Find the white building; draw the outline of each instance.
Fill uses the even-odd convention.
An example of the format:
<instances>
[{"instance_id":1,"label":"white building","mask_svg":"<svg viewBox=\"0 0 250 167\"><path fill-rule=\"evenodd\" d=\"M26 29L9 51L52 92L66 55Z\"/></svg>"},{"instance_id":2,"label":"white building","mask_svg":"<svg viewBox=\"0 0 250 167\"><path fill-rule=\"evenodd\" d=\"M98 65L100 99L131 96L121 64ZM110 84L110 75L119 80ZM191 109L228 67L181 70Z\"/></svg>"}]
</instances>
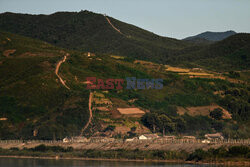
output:
<instances>
[{"instance_id":1,"label":"white building","mask_svg":"<svg viewBox=\"0 0 250 167\"><path fill-rule=\"evenodd\" d=\"M150 140L155 139L159 137L157 134L144 134L140 136L139 135L139 140Z\"/></svg>"},{"instance_id":2,"label":"white building","mask_svg":"<svg viewBox=\"0 0 250 167\"><path fill-rule=\"evenodd\" d=\"M224 138L221 133L216 133L214 134L206 134L205 137L206 138L209 140L218 139L223 140Z\"/></svg>"}]
</instances>

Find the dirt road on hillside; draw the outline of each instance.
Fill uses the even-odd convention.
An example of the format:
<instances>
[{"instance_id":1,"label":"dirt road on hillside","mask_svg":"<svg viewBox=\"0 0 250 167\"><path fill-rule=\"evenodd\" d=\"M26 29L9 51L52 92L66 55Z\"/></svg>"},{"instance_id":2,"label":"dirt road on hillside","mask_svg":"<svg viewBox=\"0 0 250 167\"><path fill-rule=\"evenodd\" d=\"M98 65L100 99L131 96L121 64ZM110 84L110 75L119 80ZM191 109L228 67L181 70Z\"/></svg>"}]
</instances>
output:
<instances>
[{"instance_id":1,"label":"dirt road on hillside","mask_svg":"<svg viewBox=\"0 0 250 167\"><path fill-rule=\"evenodd\" d=\"M92 98L93 94L94 93L90 92L89 99L89 119L87 123L81 131L80 137L81 136L83 136L84 131L87 129L92 120Z\"/></svg>"},{"instance_id":2,"label":"dirt road on hillside","mask_svg":"<svg viewBox=\"0 0 250 167\"><path fill-rule=\"evenodd\" d=\"M104 16L110 25L111 25L113 29L123 35L123 33L117 28L112 24L108 17L104 15Z\"/></svg>"},{"instance_id":3,"label":"dirt road on hillside","mask_svg":"<svg viewBox=\"0 0 250 167\"><path fill-rule=\"evenodd\" d=\"M59 79L62 84L65 88L70 89L65 83L65 82L60 76L58 73L60 68L61 64L64 63L69 55L68 52L61 61L60 60L56 66L55 73L56 75Z\"/></svg>"},{"instance_id":4,"label":"dirt road on hillside","mask_svg":"<svg viewBox=\"0 0 250 167\"><path fill-rule=\"evenodd\" d=\"M70 90L70 88L66 85L64 80L62 79L58 73L60 68L61 64L64 63L69 55L68 52L61 61L60 60L56 66L55 73L59 79L62 85L66 88ZM81 137L83 134L83 133L88 127L92 120L92 96L93 95L91 91L90 93L89 98L89 119L87 123L82 129L80 135Z\"/></svg>"}]
</instances>

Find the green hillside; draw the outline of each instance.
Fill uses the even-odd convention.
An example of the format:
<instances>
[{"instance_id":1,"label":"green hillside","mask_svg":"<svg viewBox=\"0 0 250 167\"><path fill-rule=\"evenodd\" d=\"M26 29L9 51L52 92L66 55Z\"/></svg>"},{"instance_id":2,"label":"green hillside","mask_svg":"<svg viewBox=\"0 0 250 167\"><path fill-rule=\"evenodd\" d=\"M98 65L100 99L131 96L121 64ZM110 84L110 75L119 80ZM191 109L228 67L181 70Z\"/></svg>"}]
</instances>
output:
<instances>
[{"instance_id":1,"label":"green hillside","mask_svg":"<svg viewBox=\"0 0 250 167\"><path fill-rule=\"evenodd\" d=\"M242 70L249 70L250 64L250 34L245 34L241 33L243 34L238 34L231 36L228 38L218 42L208 45L203 46L198 49L197 48L189 50L190 51L180 53L179 55L173 58L170 58L170 62L174 64L179 65L184 64L194 66L198 64L199 65L204 68L205 68L216 71Z\"/></svg>"},{"instance_id":2,"label":"green hillside","mask_svg":"<svg viewBox=\"0 0 250 167\"><path fill-rule=\"evenodd\" d=\"M60 12L49 15L29 15L9 13L4 13L0 15L0 29L14 33L42 40L61 47L71 49L76 49L82 51L87 51L103 53L109 53L127 56L135 58L150 60L154 60L159 62L164 61L165 57L170 56L176 49L180 49L189 46L190 44L174 39L161 37L152 33L128 24L119 21L112 18L110 18L111 23L115 25L124 34L121 34L115 31L103 15L85 11L80 12Z\"/></svg>"},{"instance_id":3,"label":"green hillside","mask_svg":"<svg viewBox=\"0 0 250 167\"><path fill-rule=\"evenodd\" d=\"M87 106L88 92L82 89L73 91L69 91L60 85L54 72L56 63L63 58L63 54L62 50L51 45L45 42L35 40L8 33L2 32L0 34L0 72L1 76L0 81L0 112L1 118L6 118L9 120L0 122L0 135L1 139L29 138L33 138L33 132L38 130L37 138L44 139L62 138L66 135L74 135L79 134L80 129L85 125L88 118L88 111ZM6 55L7 50L16 50L13 54ZM71 105L77 106L72 109Z\"/></svg>"},{"instance_id":4,"label":"green hillside","mask_svg":"<svg viewBox=\"0 0 250 167\"><path fill-rule=\"evenodd\" d=\"M204 32L200 34L194 36L188 37L182 40L193 41L194 39L194 41L198 39L201 39L209 41L220 41L229 37L233 35L238 34L236 32L231 30L232 31L218 32L209 32L211 31Z\"/></svg>"},{"instance_id":5,"label":"green hillside","mask_svg":"<svg viewBox=\"0 0 250 167\"><path fill-rule=\"evenodd\" d=\"M25 36L38 39L59 47L86 52L91 52L105 54L111 54L129 57L133 59L137 59L151 61L162 64L166 64L190 67L199 67L216 71L247 70L249 69L249 34L236 34L222 41L210 43L203 40L203 42L198 39L194 42L180 40L159 36L130 24L125 23L110 17L100 14L93 13L88 11L82 11L80 12L59 12L49 15L32 15L26 14L4 13L0 14L0 29L6 31Z\"/></svg>"},{"instance_id":6,"label":"green hillside","mask_svg":"<svg viewBox=\"0 0 250 167\"><path fill-rule=\"evenodd\" d=\"M62 49L41 41L5 32L0 32L0 72L1 76L0 81L0 118L8 118L0 121L0 139L14 139L18 138L29 139L61 139L67 136L74 136L79 135L81 130L85 125L89 117L88 103L90 90L86 90L86 85L82 83L86 81L86 77L95 77L104 79L134 77L141 78L160 78L164 79L164 85L163 89L157 90L151 89L141 90L137 89L133 90L109 90L106 94L101 90L96 90L96 93L102 94L112 102L112 107L137 107L151 111L140 118L113 117L111 113L103 112L96 110L93 113L93 121L84 134L89 136L95 134L97 131L104 132L111 129L116 126L126 126L130 128L138 125L134 122L138 122L148 127L151 131L164 132L170 134L185 134L201 136L206 133L221 132L228 137L240 137L245 138L249 137L249 85L245 83L234 83L227 80L215 79L190 78L173 72L167 72L163 65L156 64L150 67L135 62L127 57L117 58L110 54L98 53L89 57L86 52ZM232 115L232 119L216 119L209 116L195 116L187 114L181 115L177 114L177 107L185 107L206 106L211 104L217 104L228 110ZM56 65L67 53L69 53L67 60L62 64L59 70L59 74L70 89L65 88L60 82L55 73ZM223 92L223 96L214 93L216 92ZM134 102L129 101L136 98Z\"/></svg>"}]
</instances>

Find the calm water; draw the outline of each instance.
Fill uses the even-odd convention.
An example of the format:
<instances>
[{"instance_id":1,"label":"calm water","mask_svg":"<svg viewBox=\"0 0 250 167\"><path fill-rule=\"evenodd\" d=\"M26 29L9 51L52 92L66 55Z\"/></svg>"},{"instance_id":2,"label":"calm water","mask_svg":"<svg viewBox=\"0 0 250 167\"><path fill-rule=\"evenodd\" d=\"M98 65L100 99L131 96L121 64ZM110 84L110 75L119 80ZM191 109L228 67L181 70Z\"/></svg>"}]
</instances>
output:
<instances>
[{"instance_id":1,"label":"calm water","mask_svg":"<svg viewBox=\"0 0 250 167\"><path fill-rule=\"evenodd\" d=\"M168 164L164 163L138 162L121 162L101 161L93 161L73 160L55 160L35 159L24 159L0 158L0 167L215 167L215 165L198 165L178 164Z\"/></svg>"}]
</instances>

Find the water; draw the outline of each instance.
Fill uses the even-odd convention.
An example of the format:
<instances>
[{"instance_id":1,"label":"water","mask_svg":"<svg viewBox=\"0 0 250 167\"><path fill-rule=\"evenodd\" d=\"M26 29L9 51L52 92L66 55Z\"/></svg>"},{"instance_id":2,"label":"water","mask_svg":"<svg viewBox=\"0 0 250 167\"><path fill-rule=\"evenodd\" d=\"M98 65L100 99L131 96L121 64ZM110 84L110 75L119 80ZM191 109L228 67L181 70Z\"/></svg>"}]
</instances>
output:
<instances>
[{"instance_id":1,"label":"water","mask_svg":"<svg viewBox=\"0 0 250 167\"><path fill-rule=\"evenodd\" d=\"M95 161L75 160L59 160L39 159L25 159L5 158L0 158L0 167L215 167L215 165L200 165L180 164L159 163L147 162L122 162L102 161Z\"/></svg>"}]
</instances>

